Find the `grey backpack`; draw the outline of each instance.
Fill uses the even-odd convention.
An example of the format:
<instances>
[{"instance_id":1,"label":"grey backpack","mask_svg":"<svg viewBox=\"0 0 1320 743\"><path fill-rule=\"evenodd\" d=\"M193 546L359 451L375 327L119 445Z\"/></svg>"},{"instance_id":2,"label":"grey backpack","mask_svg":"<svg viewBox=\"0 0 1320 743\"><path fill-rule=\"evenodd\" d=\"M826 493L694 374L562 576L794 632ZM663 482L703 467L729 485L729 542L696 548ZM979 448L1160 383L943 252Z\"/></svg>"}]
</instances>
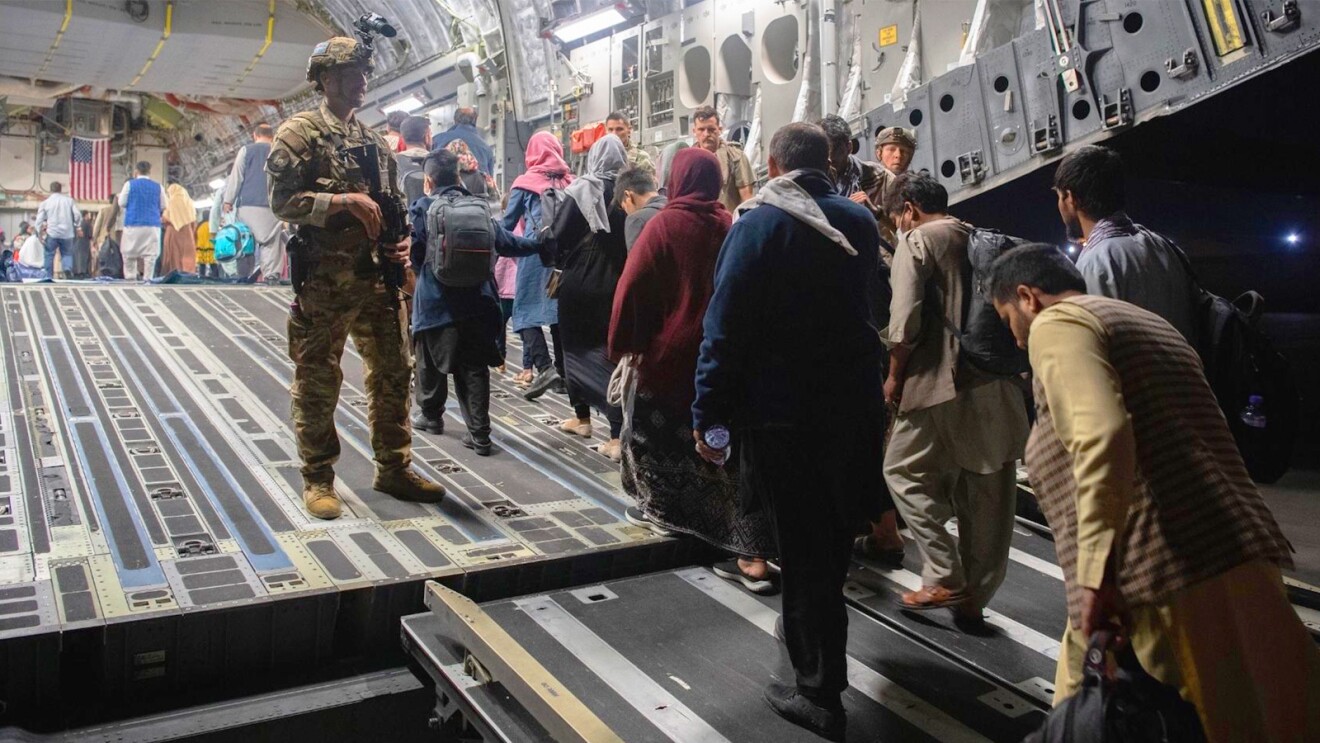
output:
<instances>
[{"instance_id":1,"label":"grey backpack","mask_svg":"<svg viewBox=\"0 0 1320 743\"><path fill-rule=\"evenodd\" d=\"M494 278L494 264L496 259L494 226L489 203L484 197L475 196L460 190L450 190L436 198L428 208L426 218L428 244L425 260L426 266L440 283L446 286L465 288L476 287Z\"/></svg>"}]
</instances>

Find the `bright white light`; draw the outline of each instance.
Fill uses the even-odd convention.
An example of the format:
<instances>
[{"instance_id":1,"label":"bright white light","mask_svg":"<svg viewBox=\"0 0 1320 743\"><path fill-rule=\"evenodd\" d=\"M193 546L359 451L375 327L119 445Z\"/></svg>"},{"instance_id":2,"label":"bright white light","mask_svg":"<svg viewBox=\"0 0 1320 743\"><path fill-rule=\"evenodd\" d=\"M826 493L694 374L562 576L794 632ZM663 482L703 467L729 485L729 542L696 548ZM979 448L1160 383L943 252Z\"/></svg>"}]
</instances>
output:
<instances>
[{"instance_id":1,"label":"bright white light","mask_svg":"<svg viewBox=\"0 0 1320 743\"><path fill-rule=\"evenodd\" d=\"M1070 255L1076 254L1077 250L1077 246L1073 244L1068 244L1066 248L1066 252Z\"/></svg>"},{"instance_id":2,"label":"bright white light","mask_svg":"<svg viewBox=\"0 0 1320 743\"><path fill-rule=\"evenodd\" d=\"M209 186L213 191L217 191L223 188L226 183L225 179L221 178L217 178L209 182Z\"/></svg>"},{"instance_id":3,"label":"bright white light","mask_svg":"<svg viewBox=\"0 0 1320 743\"><path fill-rule=\"evenodd\" d=\"M557 28L553 33L562 42L571 42L622 23L626 20L617 8L610 7L603 10L568 23Z\"/></svg>"},{"instance_id":4,"label":"bright white light","mask_svg":"<svg viewBox=\"0 0 1320 743\"><path fill-rule=\"evenodd\" d=\"M1299 243L1300 239L1300 235L1294 232L1287 235L1286 240L1290 245L1295 245Z\"/></svg>"},{"instance_id":5,"label":"bright white light","mask_svg":"<svg viewBox=\"0 0 1320 743\"><path fill-rule=\"evenodd\" d=\"M381 109L382 113L387 114L397 111L401 111L410 114L426 105L416 94L411 94L406 97L395 102Z\"/></svg>"}]
</instances>

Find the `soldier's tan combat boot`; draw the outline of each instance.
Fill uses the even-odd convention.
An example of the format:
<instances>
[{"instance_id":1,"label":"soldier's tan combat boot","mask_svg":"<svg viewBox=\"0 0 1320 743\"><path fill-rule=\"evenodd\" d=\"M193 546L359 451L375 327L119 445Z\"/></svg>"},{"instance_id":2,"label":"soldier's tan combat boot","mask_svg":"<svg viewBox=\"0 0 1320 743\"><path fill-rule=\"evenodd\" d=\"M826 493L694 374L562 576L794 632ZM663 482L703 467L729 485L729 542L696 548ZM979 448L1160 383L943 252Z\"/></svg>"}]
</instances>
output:
<instances>
[{"instance_id":1,"label":"soldier's tan combat boot","mask_svg":"<svg viewBox=\"0 0 1320 743\"><path fill-rule=\"evenodd\" d=\"M378 470L373 485L374 489L404 501L423 503L439 503L447 492L443 486L424 478L409 468L398 468L389 470Z\"/></svg>"},{"instance_id":2,"label":"soldier's tan combat boot","mask_svg":"<svg viewBox=\"0 0 1320 743\"><path fill-rule=\"evenodd\" d=\"M337 519L341 514L341 502L334 489L333 482L306 482L303 491L304 504L310 514L317 518L328 520Z\"/></svg>"}]
</instances>

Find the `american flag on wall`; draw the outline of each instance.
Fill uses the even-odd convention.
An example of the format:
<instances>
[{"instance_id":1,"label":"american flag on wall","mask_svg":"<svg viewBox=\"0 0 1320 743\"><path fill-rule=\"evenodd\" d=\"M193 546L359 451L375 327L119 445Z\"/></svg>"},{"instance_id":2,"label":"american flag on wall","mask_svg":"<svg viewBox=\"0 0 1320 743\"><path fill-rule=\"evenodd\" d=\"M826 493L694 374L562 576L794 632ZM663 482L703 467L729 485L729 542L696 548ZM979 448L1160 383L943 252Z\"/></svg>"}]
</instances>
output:
<instances>
[{"instance_id":1,"label":"american flag on wall","mask_svg":"<svg viewBox=\"0 0 1320 743\"><path fill-rule=\"evenodd\" d=\"M70 195L74 200L102 201L112 193L110 151L110 139L86 139L72 136L70 162Z\"/></svg>"}]
</instances>

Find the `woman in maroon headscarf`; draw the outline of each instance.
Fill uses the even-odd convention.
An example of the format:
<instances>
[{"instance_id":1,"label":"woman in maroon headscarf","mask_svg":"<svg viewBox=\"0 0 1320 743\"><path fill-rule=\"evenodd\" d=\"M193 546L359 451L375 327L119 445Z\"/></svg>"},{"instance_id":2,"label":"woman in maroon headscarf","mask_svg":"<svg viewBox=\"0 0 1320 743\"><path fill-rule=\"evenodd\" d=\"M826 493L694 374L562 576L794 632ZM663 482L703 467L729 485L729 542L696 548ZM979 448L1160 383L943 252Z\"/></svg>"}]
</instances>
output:
<instances>
[{"instance_id":1,"label":"woman in maroon headscarf","mask_svg":"<svg viewBox=\"0 0 1320 743\"><path fill-rule=\"evenodd\" d=\"M625 404L623 487L638 503L639 509L628 509L629 521L661 531L686 532L743 557L717 565L717 572L757 592L773 591L774 585L764 560L754 558L772 554L774 538L762 513L743 513L740 504L735 456L722 468L709 465L694 450L691 407L695 395L694 381L706 308L712 295L717 257L733 218L719 201L721 181L719 160L701 148L687 148L675 155L667 188L670 202L645 227L630 253L615 293L609 336L610 357L617 361L627 353L639 357L636 395Z\"/></svg>"}]
</instances>

